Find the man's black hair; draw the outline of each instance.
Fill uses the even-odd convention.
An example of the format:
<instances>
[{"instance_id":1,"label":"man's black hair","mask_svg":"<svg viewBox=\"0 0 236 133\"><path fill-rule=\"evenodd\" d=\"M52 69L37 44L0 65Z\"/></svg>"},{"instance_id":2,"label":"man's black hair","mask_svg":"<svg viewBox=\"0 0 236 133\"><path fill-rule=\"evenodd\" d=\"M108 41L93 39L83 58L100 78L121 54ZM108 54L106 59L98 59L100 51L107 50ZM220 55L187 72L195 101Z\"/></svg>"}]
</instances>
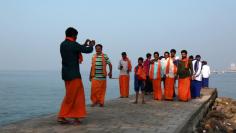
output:
<instances>
[{"instance_id":1,"label":"man's black hair","mask_svg":"<svg viewBox=\"0 0 236 133\"><path fill-rule=\"evenodd\" d=\"M196 58L201 58L201 56L200 55L196 55L195 59Z\"/></svg>"},{"instance_id":2,"label":"man's black hair","mask_svg":"<svg viewBox=\"0 0 236 133\"><path fill-rule=\"evenodd\" d=\"M78 31L74 28L72 27L68 27L70 28L67 28L65 32L67 38L68 37L76 37L78 35Z\"/></svg>"},{"instance_id":3,"label":"man's black hair","mask_svg":"<svg viewBox=\"0 0 236 133\"><path fill-rule=\"evenodd\" d=\"M160 60L164 58L164 56L160 56L159 58Z\"/></svg>"},{"instance_id":4,"label":"man's black hair","mask_svg":"<svg viewBox=\"0 0 236 133\"><path fill-rule=\"evenodd\" d=\"M152 54L148 53L146 55L147 59L149 57L151 57L151 55Z\"/></svg>"},{"instance_id":5,"label":"man's black hair","mask_svg":"<svg viewBox=\"0 0 236 133\"><path fill-rule=\"evenodd\" d=\"M207 61L202 61L203 66L204 65L207 65Z\"/></svg>"},{"instance_id":6,"label":"man's black hair","mask_svg":"<svg viewBox=\"0 0 236 133\"><path fill-rule=\"evenodd\" d=\"M171 54L167 51L165 52L163 53L165 54L169 54L167 55Z\"/></svg>"},{"instance_id":7,"label":"man's black hair","mask_svg":"<svg viewBox=\"0 0 236 133\"><path fill-rule=\"evenodd\" d=\"M126 52L122 52L121 55L127 55Z\"/></svg>"},{"instance_id":8,"label":"man's black hair","mask_svg":"<svg viewBox=\"0 0 236 133\"><path fill-rule=\"evenodd\" d=\"M190 54L189 59L193 59L192 60L195 58L193 57L195 56L191 55Z\"/></svg>"},{"instance_id":9,"label":"man's black hair","mask_svg":"<svg viewBox=\"0 0 236 133\"><path fill-rule=\"evenodd\" d=\"M183 53L187 54L187 50L182 50L181 53Z\"/></svg>"},{"instance_id":10,"label":"man's black hair","mask_svg":"<svg viewBox=\"0 0 236 133\"><path fill-rule=\"evenodd\" d=\"M98 44L94 47L96 48L97 47L101 47L99 48L103 49L103 46L100 44Z\"/></svg>"},{"instance_id":11,"label":"man's black hair","mask_svg":"<svg viewBox=\"0 0 236 133\"><path fill-rule=\"evenodd\" d=\"M153 56L154 55L157 54L159 57L159 53L158 52L154 52Z\"/></svg>"},{"instance_id":12,"label":"man's black hair","mask_svg":"<svg viewBox=\"0 0 236 133\"><path fill-rule=\"evenodd\" d=\"M141 57L140 58L139 56L138 61L140 60L142 61L145 60Z\"/></svg>"},{"instance_id":13,"label":"man's black hair","mask_svg":"<svg viewBox=\"0 0 236 133\"><path fill-rule=\"evenodd\" d=\"M176 53L176 50L175 49L171 49L170 52L171 53Z\"/></svg>"}]
</instances>

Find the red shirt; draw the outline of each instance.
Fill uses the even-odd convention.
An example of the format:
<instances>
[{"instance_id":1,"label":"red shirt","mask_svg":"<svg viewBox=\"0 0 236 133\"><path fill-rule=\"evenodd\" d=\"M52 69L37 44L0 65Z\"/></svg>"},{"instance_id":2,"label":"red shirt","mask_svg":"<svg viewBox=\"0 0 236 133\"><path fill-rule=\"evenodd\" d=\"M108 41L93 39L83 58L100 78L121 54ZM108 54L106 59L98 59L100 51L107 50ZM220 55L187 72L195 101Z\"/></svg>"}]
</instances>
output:
<instances>
[{"instance_id":1,"label":"red shirt","mask_svg":"<svg viewBox=\"0 0 236 133\"><path fill-rule=\"evenodd\" d=\"M146 76L149 76L150 64L151 61L148 59L147 58L144 62L144 69L146 73Z\"/></svg>"}]
</instances>

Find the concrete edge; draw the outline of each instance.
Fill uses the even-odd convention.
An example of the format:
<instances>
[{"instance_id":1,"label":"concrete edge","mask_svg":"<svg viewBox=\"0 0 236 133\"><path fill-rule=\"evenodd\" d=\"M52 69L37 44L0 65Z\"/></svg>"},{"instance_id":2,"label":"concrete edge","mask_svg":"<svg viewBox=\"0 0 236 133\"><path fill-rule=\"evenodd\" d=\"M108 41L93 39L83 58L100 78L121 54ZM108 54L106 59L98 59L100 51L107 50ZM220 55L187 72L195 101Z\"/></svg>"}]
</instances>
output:
<instances>
[{"instance_id":1,"label":"concrete edge","mask_svg":"<svg viewBox=\"0 0 236 133\"><path fill-rule=\"evenodd\" d=\"M191 133L195 131L196 129L196 127L199 123L204 117L207 113L209 111L210 107L212 107L215 101L215 100L218 96L217 90L216 87L213 91L213 92L208 100L203 103L200 108L191 114L189 119L185 121L185 123L176 130L175 133Z\"/></svg>"}]
</instances>

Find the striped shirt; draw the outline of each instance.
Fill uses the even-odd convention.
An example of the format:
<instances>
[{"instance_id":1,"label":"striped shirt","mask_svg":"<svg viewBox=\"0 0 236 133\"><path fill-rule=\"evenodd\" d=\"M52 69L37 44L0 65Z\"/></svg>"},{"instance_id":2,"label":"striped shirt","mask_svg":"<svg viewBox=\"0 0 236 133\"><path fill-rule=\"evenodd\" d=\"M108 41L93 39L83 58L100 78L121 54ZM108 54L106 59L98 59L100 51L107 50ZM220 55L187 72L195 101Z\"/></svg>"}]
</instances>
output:
<instances>
[{"instance_id":1,"label":"striped shirt","mask_svg":"<svg viewBox=\"0 0 236 133\"><path fill-rule=\"evenodd\" d=\"M102 55L98 55L96 59L95 68L95 75L94 79L99 80L106 80L106 75L103 74L103 66L102 59ZM107 55L105 53L104 55L104 59L105 57L106 64L111 64L111 63Z\"/></svg>"}]
</instances>

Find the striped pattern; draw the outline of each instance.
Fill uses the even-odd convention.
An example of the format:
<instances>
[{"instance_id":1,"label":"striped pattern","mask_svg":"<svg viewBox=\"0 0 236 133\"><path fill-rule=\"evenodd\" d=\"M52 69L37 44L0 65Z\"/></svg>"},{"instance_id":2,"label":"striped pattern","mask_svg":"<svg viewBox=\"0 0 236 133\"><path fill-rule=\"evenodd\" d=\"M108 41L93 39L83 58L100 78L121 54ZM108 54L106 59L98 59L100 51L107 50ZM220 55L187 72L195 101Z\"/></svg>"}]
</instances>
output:
<instances>
[{"instance_id":1,"label":"striped pattern","mask_svg":"<svg viewBox=\"0 0 236 133\"><path fill-rule=\"evenodd\" d=\"M103 68L102 59L102 55L98 55L96 59L96 61L95 65L96 63L95 68L95 78L93 79L100 80L106 80L106 77L103 73ZM105 57L106 64L110 64L111 63L107 55L105 53L104 55L104 59Z\"/></svg>"}]
</instances>

